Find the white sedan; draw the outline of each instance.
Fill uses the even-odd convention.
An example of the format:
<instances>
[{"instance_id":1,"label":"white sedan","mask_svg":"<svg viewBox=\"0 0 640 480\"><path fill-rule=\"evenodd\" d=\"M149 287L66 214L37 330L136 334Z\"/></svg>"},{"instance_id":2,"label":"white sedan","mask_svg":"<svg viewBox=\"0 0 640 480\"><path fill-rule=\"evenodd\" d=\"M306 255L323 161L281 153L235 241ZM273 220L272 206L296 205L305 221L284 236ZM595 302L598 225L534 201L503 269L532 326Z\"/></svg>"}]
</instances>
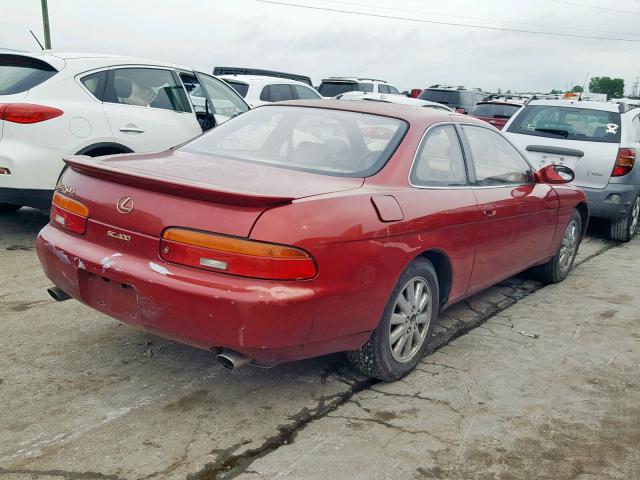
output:
<instances>
[{"instance_id":1,"label":"white sedan","mask_svg":"<svg viewBox=\"0 0 640 480\"><path fill-rule=\"evenodd\" d=\"M438 109L437 110L453 111L452 109L445 105L439 103L408 97L404 95L372 93L356 91L351 91L338 95L333 98L340 100L351 100L374 101L407 105L411 106Z\"/></svg>"}]
</instances>

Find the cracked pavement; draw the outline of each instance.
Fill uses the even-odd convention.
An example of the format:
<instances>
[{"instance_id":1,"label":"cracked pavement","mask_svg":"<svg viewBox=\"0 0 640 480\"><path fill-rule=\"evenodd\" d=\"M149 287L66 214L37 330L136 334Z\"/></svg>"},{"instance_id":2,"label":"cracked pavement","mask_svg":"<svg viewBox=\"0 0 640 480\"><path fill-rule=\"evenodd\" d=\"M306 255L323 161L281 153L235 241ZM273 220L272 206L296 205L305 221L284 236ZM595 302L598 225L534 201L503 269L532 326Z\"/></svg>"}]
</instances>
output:
<instances>
[{"instance_id":1,"label":"cracked pavement","mask_svg":"<svg viewBox=\"0 0 640 480\"><path fill-rule=\"evenodd\" d=\"M315 478L453 478L468 479L573 478L581 480L640 477L639 303L632 278L640 265L640 240L623 246L604 240L596 229L582 245L577 268L563 285L545 287L521 274L443 312L431 347L438 350L423 359L414 373L393 384L376 383L356 375L341 354L265 369L222 370L210 353L161 339L121 324L74 301L56 303L44 292L49 283L41 271L33 247L36 234L47 218L27 208L13 216L0 217L0 319L2 323L0 375L0 480L61 479L76 480Z\"/></svg>"}]
</instances>

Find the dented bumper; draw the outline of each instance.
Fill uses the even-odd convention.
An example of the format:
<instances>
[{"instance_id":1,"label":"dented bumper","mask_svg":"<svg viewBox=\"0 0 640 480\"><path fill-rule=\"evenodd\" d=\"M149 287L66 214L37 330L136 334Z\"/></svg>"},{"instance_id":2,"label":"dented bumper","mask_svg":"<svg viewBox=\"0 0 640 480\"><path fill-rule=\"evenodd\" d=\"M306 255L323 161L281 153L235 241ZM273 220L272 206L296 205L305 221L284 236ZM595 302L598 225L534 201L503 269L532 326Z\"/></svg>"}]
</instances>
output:
<instances>
[{"instance_id":1,"label":"dented bumper","mask_svg":"<svg viewBox=\"0 0 640 480\"><path fill-rule=\"evenodd\" d=\"M67 294L95 309L119 320L162 336L204 349L227 348L243 353L259 363L270 364L294 360L304 357L303 346L308 340L314 317L314 293L313 282L280 282L250 279L203 271L164 262L159 256L155 239L147 238L149 253L145 258L89 241L81 237L64 232L48 224L38 235L37 252L47 277Z\"/></svg>"}]
</instances>

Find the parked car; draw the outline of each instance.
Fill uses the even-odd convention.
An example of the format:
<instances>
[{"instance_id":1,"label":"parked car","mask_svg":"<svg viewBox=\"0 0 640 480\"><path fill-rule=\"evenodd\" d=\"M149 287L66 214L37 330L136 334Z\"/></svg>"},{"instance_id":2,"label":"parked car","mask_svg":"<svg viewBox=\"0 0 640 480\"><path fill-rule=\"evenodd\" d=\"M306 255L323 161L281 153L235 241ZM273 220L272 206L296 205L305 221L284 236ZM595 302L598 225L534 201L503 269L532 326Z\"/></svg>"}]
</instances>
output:
<instances>
[{"instance_id":1,"label":"parked car","mask_svg":"<svg viewBox=\"0 0 640 480\"><path fill-rule=\"evenodd\" d=\"M483 120L500 130L505 126L508 120L512 116L523 106L525 99L518 97L502 97L498 98L491 98L477 103L468 115Z\"/></svg>"},{"instance_id":2,"label":"parked car","mask_svg":"<svg viewBox=\"0 0 640 480\"><path fill-rule=\"evenodd\" d=\"M459 113L467 114L472 111L476 104L480 101L484 99L486 95L480 91L476 90L470 90L463 87L453 87L441 85L434 85L425 89L418 97L419 99L431 101L447 105Z\"/></svg>"},{"instance_id":3,"label":"parked car","mask_svg":"<svg viewBox=\"0 0 640 480\"><path fill-rule=\"evenodd\" d=\"M383 80L355 77L331 77L323 79L317 91L325 98L331 98L343 93L353 91L357 91L373 93L396 94L400 93L396 87Z\"/></svg>"},{"instance_id":4,"label":"parked car","mask_svg":"<svg viewBox=\"0 0 640 480\"><path fill-rule=\"evenodd\" d=\"M400 104L412 106L437 109L438 110L453 111L445 105L409 97L403 95L381 94L353 91L352 92L348 92L336 96L335 99L340 100L352 100L375 101L379 102Z\"/></svg>"},{"instance_id":5,"label":"parked car","mask_svg":"<svg viewBox=\"0 0 640 480\"><path fill-rule=\"evenodd\" d=\"M213 69L213 76L234 75L267 76L295 80L304 83L313 88L312 80L309 76L284 72L262 69L239 67L222 67L218 66Z\"/></svg>"},{"instance_id":6,"label":"parked car","mask_svg":"<svg viewBox=\"0 0 640 480\"><path fill-rule=\"evenodd\" d=\"M640 168L635 164L640 144L640 110L637 106L593 101L563 100L532 100L510 119L505 128L508 138L527 153L529 159L537 169L551 164L567 165L575 171L575 185L585 190L592 216L611 220L610 235L614 240L629 241L637 231L640 217Z\"/></svg>"},{"instance_id":7,"label":"parked car","mask_svg":"<svg viewBox=\"0 0 640 480\"><path fill-rule=\"evenodd\" d=\"M297 99L318 99L322 98L318 92L312 87L302 82L294 80L269 76L245 75L223 75L219 77L236 90L252 108L261 105L268 103Z\"/></svg>"},{"instance_id":8,"label":"parked car","mask_svg":"<svg viewBox=\"0 0 640 480\"><path fill-rule=\"evenodd\" d=\"M249 109L242 98L223 82L209 75L188 68L150 60L116 56L52 52L22 53L11 51L0 51L0 212L12 212L24 206L49 209L54 188L64 165L62 157L68 154L95 156L119 153L158 151L179 144Z\"/></svg>"},{"instance_id":9,"label":"parked car","mask_svg":"<svg viewBox=\"0 0 640 480\"><path fill-rule=\"evenodd\" d=\"M513 145L485 122L442 111L377 102L321 100L264 105L240 116L183 145L161 153L105 157L70 157L53 202L50 223L38 234L37 251L47 277L56 285L49 290L57 300L73 297L114 318L182 342L218 352L218 360L229 369L251 363L268 365L347 350L354 365L368 376L394 381L412 370L423 355L442 309L525 269L537 266L539 276L552 283L565 279L571 268L589 215L583 191L563 184L573 179L570 168L551 165L536 172Z\"/></svg>"}]
</instances>

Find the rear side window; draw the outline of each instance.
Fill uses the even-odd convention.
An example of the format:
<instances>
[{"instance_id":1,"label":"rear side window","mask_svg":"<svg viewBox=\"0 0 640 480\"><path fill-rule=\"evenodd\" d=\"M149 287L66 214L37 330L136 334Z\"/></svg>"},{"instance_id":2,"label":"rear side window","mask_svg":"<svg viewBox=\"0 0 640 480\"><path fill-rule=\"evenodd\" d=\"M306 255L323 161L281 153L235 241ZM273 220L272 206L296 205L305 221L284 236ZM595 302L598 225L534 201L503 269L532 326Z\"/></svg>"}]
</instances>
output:
<instances>
[{"instance_id":1,"label":"rear side window","mask_svg":"<svg viewBox=\"0 0 640 480\"><path fill-rule=\"evenodd\" d=\"M357 90L359 91L368 92L373 92L373 84L371 83L359 83L358 86Z\"/></svg>"},{"instance_id":2,"label":"rear side window","mask_svg":"<svg viewBox=\"0 0 640 480\"><path fill-rule=\"evenodd\" d=\"M245 98L248 92L248 88L249 88L248 84L227 80L225 80L234 90L244 98Z\"/></svg>"},{"instance_id":3,"label":"rear side window","mask_svg":"<svg viewBox=\"0 0 640 480\"><path fill-rule=\"evenodd\" d=\"M291 85L296 94L296 98L301 99L316 99L321 98L319 94L309 88L299 85Z\"/></svg>"},{"instance_id":4,"label":"rear side window","mask_svg":"<svg viewBox=\"0 0 640 480\"><path fill-rule=\"evenodd\" d=\"M397 88L393 86L389 85L388 84L389 93L394 94L399 94L399 92Z\"/></svg>"},{"instance_id":5,"label":"rear side window","mask_svg":"<svg viewBox=\"0 0 640 480\"><path fill-rule=\"evenodd\" d=\"M171 71L158 69L144 68L125 68L110 71L105 92L104 102L148 107L183 112L192 112L184 88L178 85Z\"/></svg>"},{"instance_id":6,"label":"rear side window","mask_svg":"<svg viewBox=\"0 0 640 480\"><path fill-rule=\"evenodd\" d=\"M640 116L636 116L633 120L633 125L636 135L636 141L639 141L640 143Z\"/></svg>"},{"instance_id":7,"label":"rear side window","mask_svg":"<svg viewBox=\"0 0 640 480\"><path fill-rule=\"evenodd\" d=\"M430 101L447 105L456 105L460 103L459 92L455 91L439 90L431 90L427 89L422 92L418 98L424 100Z\"/></svg>"},{"instance_id":8,"label":"rear side window","mask_svg":"<svg viewBox=\"0 0 640 480\"><path fill-rule=\"evenodd\" d=\"M533 174L529 165L512 145L498 133L483 127L465 125L461 127L470 149L475 176L476 184L483 186L496 186L529 183L533 180Z\"/></svg>"},{"instance_id":9,"label":"rear side window","mask_svg":"<svg viewBox=\"0 0 640 480\"><path fill-rule=\"evenodd\" d=\"M87 75L81 78L81 82L94 97L101 101L103 100L108 72L106 71L102 71Z\"/></svg>"},{"instance_id":10,"label":"rear side window","mask_svg":"<svg viewBox=\"0 0 640 480\"><path fill-rule=\"evenodd\" d=\"M508 131L513 133L543 137L585 141L612 143L619 143L621 136L621 119L619 113L600 110L552 105L528 105L515 118Z\"/></svg>"},{"instance_id":11,"label":"rear side window","mask_svg":"<svg viewBox=\"0 0 640 480\"><path fill-rule=\"evenodd\" d=\"M412 185L421 186L458 186L467 184L465 165L461 146L454 126L449 125L432 128L422 141L417 153L416 160L411 171L410 180Z\"/></svg>"},{"instance_id":12,"label":"rear side window","mask_svg":"<svg viewBox=\"0 0 640 480\"><path fill-rule=\"evenodd\" d=\"M502 118L507 119L511 117L520 107L519 106L504 104L479 104L472 110L471 114L477 116L481 117L496 118Z\"/></svg>"},{"instance_id":13,"label":"rear side window","mask_svg":"<svg viewBox=\"0 0 640 480\"><path fill-rule=\"evenodd\" d=\"M386 85L379 84L378 87L379 93L383 93L385 94L390 93L388 86Z\"/></svg>"},{"instance_id":14,"label":"rear side window","mask_svg":"<svg viewBox=\"0 0 640 480\"><path fill-rule=\"evenodd\" d=\"M357 87L358 86L356 82L339 82L323 81L318 89L319 93L324 97L333 97L337 95L351 91L357 91L355 90L365 91Z\"/></svg>"},{"instance_id":15,"label":"rear side window","mask_svg":"<svg viewBox=\"0 0 640 480\"><path fill-rule=\"evenodd\" d=\"M11 95L27 91L42 83L55 75L57 70L45 62L33 58L16 55L0 55L0 95Z\"/></svg>"},{"instance_id":16,"label":"rear side window","mask_svg":"<svg viewBox=\"0 0 640 480\"><path fill-rule=\"evenodd\" d=\"M276 102L290 100L294 99L293 92L289 84L273 84L264 87L259 100L271 102Z\"/></svg>"}]
</instances>

